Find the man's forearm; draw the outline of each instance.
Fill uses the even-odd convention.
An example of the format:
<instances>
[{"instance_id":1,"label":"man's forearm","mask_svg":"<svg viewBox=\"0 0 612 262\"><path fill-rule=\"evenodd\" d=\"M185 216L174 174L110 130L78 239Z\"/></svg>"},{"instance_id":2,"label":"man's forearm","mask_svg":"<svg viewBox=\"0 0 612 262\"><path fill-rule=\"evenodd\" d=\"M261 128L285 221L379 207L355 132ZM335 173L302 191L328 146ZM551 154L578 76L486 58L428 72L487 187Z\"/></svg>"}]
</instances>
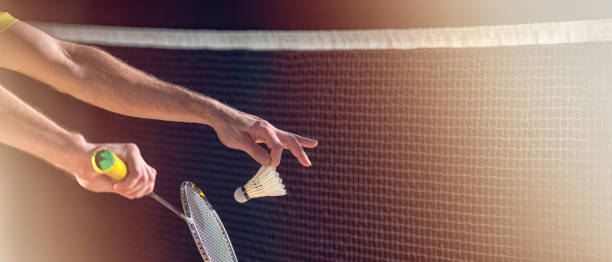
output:
<instances>
[{"instance_id":1,"label":"man's forearm","mask_svg":"<svg viewBox=\"0 0 612 262\"><path fill-rule=\"evenodd\" d=\"M0 44L3 48L2 59L0 59L0 66L12 70L28 75L48 84L58 90L69 94L79 99L110 111L130 116L171 121L192 122L213 125L221 118L226 118L236 111L215 100L170 83L159 80L124 63L118 59L97 48L59 40L23 22L18 22L0 36Z\"/></svg>"},{"instance_id":2,"label":"man's forearm","mask_svg":"<svg viewBox=\"0 0 612 262\"><path fill-rule=\"evenodd\" d=\"M0 87L0 142L14 147L30 153L48 161L66 170L72 170L71 161L77 156L87 155L93 149L91 145L85 142L82 136L68 131L62 128L32 108L1 86Z\"/></svg>"},{"instance_id":3,"label":"man's forearm","mask_svg":"<svg viewBox=\"0 0 612 262\"><path fill-rule=\"evenodd\" d=\"M3 49L0 67L23 73L46 83L60 91L67 93L79 99L114 112L135 117L207 124L213 127L222 143L231 148L243 150L262 165L271 165L275 167L279 164L283 149L289 149L305 167L311 165L302 147L314 148L317 144L316 140L305 138L277 128L263 119L240 112L215 100L188 90L179 86L158 80L126 64L97 48L61 41L23 22L17 22L0 36L0 45ZM269 152L256 143L263 143L269 148Z\"/></svg>"},{"instance_id":4,"label":"man's forearm","mask_svg":"<svg viewBox=\"0 0 612 262\"><path fill-rule=\"evenodd\" d=\"M136 145L132 144L96 144L88 143L81 135L65 130L26 104L18 98L0 86L0 142L30 153L74 175L80 185L89 190L96 192L114 192L131 199L138 198L148 194L153 190L156 171L143 160ZM91 156L97 147L105 147L117 154L124 160L129 171L129 175L123 182L115 182L108 177L97 174L91 166Z\"/></svg>"},{"instance_id":5,"label":"man's forearm","mask_svg":"<svg viewBox=\"0 0 612 262\"><path fill-rule=\"evenodd\" d=\"M53 84L60 90L67 93L79 99L114 112L135 117L184 122L202 123L212 125L228 107L213 99L186 89L176 85L159 80L136 69L124 63L99 49L78 44L68 43L62 43L63 47L71 61L72 70L68 70L70 74L63 78L62 83Z\"/></svg>"}]
</instances>

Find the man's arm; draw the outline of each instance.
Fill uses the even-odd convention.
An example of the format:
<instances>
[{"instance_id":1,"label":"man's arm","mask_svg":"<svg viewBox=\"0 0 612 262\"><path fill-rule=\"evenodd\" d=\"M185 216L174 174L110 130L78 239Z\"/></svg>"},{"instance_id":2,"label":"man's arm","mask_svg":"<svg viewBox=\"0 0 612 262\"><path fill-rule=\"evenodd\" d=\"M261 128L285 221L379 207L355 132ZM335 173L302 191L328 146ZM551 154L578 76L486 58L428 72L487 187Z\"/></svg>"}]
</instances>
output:
<instances>
[{"instance_id":1,"label":"man's arm","mask_svg":"<svg viewBox=\"0 0 612 262\"><path fill-rule=\"evenodd\" d=\"M264 120L234 109L215 100L173 84L156 79L126 64L97 48L58 40L23 22L18 22L0 36L0 47L4 48L0 66L29 75L46 83L60 91L67 93L81 100L117 113L137 117L171 121L200 123L210 125L217 133L222 143L231 148L243 150L260 163L276 166L280 163L282 149L289 149L298 160L305 166L311 165L302 147L316 147L317 141L279 130ZM269 153L255 143L265 143L272 152Z\"/></svg>"},{"instance_id":2,"label":"man's arm","mask_svg":"<svg viewBox=\"0 0 612 262\"><path fill-rule=\"evenodd\" d=\"M156 171L146 164L140 155L137 147L132 144L108 144L104 145L88 143L81 135L65 130L26 104L0 85L0 142L30 153L55 165L73 174L84 188L97 192L115 192L129 198L139 198L149 193L153 190ZM90 158L94 150L102 146L108 147L127 161L129 176L125 181L115 182L105 176L96 174L91 166Z\"/></svg>"}]
</instances>

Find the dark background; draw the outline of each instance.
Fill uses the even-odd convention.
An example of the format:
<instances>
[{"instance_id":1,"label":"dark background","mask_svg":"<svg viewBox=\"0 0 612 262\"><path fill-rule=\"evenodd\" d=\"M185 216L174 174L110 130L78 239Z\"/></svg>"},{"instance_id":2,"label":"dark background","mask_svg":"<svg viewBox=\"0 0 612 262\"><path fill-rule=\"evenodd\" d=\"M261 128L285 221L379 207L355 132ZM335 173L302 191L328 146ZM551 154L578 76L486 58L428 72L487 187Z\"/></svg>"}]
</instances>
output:
<instances>
[{"instance_id":1,"label":"dark background","mask_svg":"<svg viewBox=\"0 0 612 262\"><path fill-rule=\"evenodd\" d=\"M23 19L50 22L132 26L237 30L250 29L299 29L308 30L331 29L371 29L482 25L527 23L606 18L611 16L612 2L604 0L587 0L577 1L541 0L535 1L525 0L503 1L473 0L454 1L442 0L414 1L389 0L381 1L346 0L330 1L325 0L299 1L264 0L260 1L162 1L158 0L144 1L134 1L110 0L105 1L83 0L26 1L20 0L3 0L0 7Z\"/></svg>"}]
</instances>

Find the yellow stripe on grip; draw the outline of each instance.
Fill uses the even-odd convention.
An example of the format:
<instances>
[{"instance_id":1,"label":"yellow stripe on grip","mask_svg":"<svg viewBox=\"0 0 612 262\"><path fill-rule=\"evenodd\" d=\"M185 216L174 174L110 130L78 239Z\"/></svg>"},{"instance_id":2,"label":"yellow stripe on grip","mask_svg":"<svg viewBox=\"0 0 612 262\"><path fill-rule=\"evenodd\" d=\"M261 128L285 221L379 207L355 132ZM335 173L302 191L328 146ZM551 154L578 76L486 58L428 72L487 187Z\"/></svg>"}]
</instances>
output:
<instances>
[{"instance_id":1,"label":"yellow stripe on grip","mask_svg":"<svg viewBox=\"0 0 612 262\"><path fill-rule=\"evenodd\" d=\"M106 175L110 177L116 181L120 181L124 179L127 175L127 169L125 164L118 156L108 149L104 147L98 149L92 154L91 161L92 165L94 169L97 173Z\"/></svg>"}]
</instances>

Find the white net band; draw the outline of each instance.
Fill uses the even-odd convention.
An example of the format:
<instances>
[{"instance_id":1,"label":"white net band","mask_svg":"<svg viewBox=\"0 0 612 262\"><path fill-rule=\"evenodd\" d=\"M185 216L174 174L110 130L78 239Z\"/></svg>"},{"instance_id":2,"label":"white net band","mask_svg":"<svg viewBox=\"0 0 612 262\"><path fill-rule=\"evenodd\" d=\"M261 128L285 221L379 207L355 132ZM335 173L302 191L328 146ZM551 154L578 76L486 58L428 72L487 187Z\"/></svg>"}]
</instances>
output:
<instances>
[{"instance_id":1,"label":"white net band","mask_svg":"<svg viewBox=\"0 0 612 262\"><path fill-rule=\"evenodd\" d=\"M405 49L428 48L456 48L553 44L612 41L612 20L599 20L533 24L489 26L454 28L414 29L404 30L354 30L306 31L229 31L162 29L94 26L34 23L39 28L59 38L79 42L118 46L163 48L172 49L209 49L228 50L235 49L258 50L343 50L366 49Z\"/></svg>"}]
</instances>

